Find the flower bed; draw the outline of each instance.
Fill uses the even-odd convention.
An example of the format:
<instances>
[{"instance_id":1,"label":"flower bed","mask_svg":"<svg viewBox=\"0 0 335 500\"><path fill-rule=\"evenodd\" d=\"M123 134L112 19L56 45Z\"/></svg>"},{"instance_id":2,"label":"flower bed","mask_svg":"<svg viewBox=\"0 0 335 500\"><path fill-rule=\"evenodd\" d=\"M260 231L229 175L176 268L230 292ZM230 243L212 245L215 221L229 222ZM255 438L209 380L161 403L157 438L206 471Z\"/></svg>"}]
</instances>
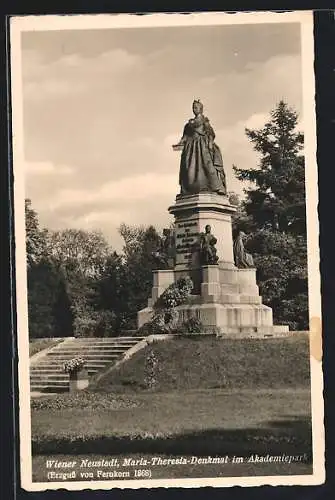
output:
<instances>
[{"instance_id":1,"label":"flower bed","mask_svg":"<svg viewBox=\"0 0 335 500\"><path fill-rule=\"evenodd\" d=\"M116 410L124 408L133 408L139 406L140 403L126 396L107 393L92 392L86 391L82 391L74 394L62 394L55 396L44 396L37 398L32 398L31 405L32 410L48 410L52 412L60 410L78 410L78 409L95 411L100 410Z\"/></svg>"}]
</instances>

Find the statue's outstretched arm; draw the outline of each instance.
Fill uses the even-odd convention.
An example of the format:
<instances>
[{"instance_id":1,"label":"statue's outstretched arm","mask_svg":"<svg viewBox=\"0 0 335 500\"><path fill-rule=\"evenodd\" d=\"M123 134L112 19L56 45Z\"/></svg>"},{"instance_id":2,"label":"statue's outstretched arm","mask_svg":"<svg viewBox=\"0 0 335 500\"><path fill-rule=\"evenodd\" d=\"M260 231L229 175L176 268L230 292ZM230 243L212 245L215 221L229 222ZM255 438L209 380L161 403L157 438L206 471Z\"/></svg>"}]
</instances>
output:
<instances>
[{"instance_id":1,"label":"statue's outstretched arm","mask_svg":"<svg viewBox=\"0 0 335 500\"><path fill-rule=\"evenodd\" d=\"M185 125L183 132L183 134L181 138L177 144L173 145L173 148L178 148L183 147L186 141L187 137L187 125Z\"/></svg>"}]
</instances>

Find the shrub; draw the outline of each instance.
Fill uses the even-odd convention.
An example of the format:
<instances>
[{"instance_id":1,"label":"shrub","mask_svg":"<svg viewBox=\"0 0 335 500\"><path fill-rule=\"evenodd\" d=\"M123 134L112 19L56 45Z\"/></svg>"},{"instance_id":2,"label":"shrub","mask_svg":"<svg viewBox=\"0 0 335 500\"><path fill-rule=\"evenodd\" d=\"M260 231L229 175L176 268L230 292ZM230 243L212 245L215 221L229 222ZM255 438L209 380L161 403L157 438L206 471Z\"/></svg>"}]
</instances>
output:
<instances>
[{"instance_id":1,"label":"shrub","mask_svg":"<svg viewBox=\"0 0 335 500\"><path fill-rule=\"evenodd\" d=\"M132 408L140 406L139 402L135 401L124 395L117 395L109 393L90 392L85 390L74 394L69 393L32 399L31 406L32 410L36 411L43 410L48 410L51 412L62 410L71 410L75 411L76 409L103 410L116 410L122 408Z\"/></svg>"},{"instance_id":2,"label":"shrub","mask_svg":"<svg viewBox=\"0 0 335 500\"><path fill-rule=\"evenodd\" d=\"M191 279L187 276L179 279L168 287L157 300L154 305L154 309L161 310L172 309L186 302L193 288L193 283Z\"/></svg>"},{"instance_id":3,"label":"shrub","mask_svg":"<svg viewBox=\"0 0 335 500\"><path fill-rule=\"evenodd\" d=\"M187 302L193 288L193 282L188 276L179 279L168 287L156 301L153 307L154 312L153 315L152 320L143 325L137 332L141 335L145 335L169 333L178 333L178 319L179 315L176 307L186 302Z\"/></svg>"},{"instance_id":4,"label":"shrub","mask_svg":"<svg viewBox=\"0 0 335 500\"><path fill-rule=\"evenodd\" d=\"M204 327L202 323L199 319L195 317L191 317L182 323L178 330L180 332L178 333L186 334L199 333L203 332L204 328Z\"/></svg>"},{"instance_id":5,"label":"shrub","mask_svg":"<svg viewBox=\"0 0 335 500\"><path fill-rule=\"evenodd\" d=\"M158 333L153 322L154 321L149 321L141 326L137 331L136 334L136 336L148 336L156 333L157 334Z\"/></svg>"},{"instance_id":6,"label":"shrub","mask_svg":"<svg viewBox=\"0 0 335 500\"><path fill-rule=\"evenodd\" d=\"M146 388L150 389L154 389L156 386L158 382L158 365L159 361L157 357L157 356L153 350L150 350L147 355L145 359L145 366L144 370L145 372L144 381Z\"/></svg>"},{"instance_id":7,"label":"shrub","mask_svg":"<svg viewBox=\"0 0 335 500\"><path fill-rule=\"evenodd\" d=\"M39 339L31 339L29 343L29 355L30 357L44 350L44 349L48 349L56 345L64 340L63 338L53 339L55 338L41 338Z\"/></svg>"}]
</instances>

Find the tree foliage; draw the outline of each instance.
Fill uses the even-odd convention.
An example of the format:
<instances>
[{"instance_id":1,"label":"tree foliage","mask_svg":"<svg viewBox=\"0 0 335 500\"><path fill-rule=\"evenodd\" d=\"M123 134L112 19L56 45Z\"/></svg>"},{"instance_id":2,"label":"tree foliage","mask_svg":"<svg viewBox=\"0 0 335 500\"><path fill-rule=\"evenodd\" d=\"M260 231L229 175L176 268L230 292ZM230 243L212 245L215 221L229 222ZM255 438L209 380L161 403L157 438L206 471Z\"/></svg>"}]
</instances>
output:
<instances>
[{"instance_id":1,"label":"tree foliage","mask_svg":"<svg viewBox=\"0 0 335 500\"><path fill-rule=\"evenodd\" d=\"M240 180L247 181L250 187L245 189L246 198L238 207L233 222L233 229L245 231L249 235L246 245L249 251L253 254L258 275L258 281L264 302L273 308L275 323L287 324L293 329L308 329L306 213L305 198L304 158L302 154L304 136L297 129L299 115L282 100L270 114L270 118L263 128L256 130L246 129L246 133L259 157L258 169L245 170L234 167L235 173Z\"/></svg>"},{"instance_id":2,"label":"tree foliage","mask_svg":"<svg viewBox=\"0 0 335 500\"><path fill-rule=\"evenodd\" d=\"M88 278L96 278L103 272L106 260L110 251L109 246L101 232L95 231L87 231L75 229L66 229L61 231L54 231L49 233L48 244L49 253L55 261L64 268L65 272L79 274Z\"/></svg>"},{"instance_id":3,"label":"tree foliage","mask_svg":"<svg viewBox=\"0 0 335 500\"><path fill-rule=\"evenodd\" d=\"M28 295L29 336L34 338L49 337L62 337L71 336L73 331L73 318L70 301L67 293L66 284L63 276L50 260L43 259L38 262L33 263L29 266L27 271Z\"/></svg>"},{"instance_id":4,"label":"tree foliage","mask_svg":"<svg viewBox=\"0 0 335 500\"><path fill-rule=\"evenodd\" d=\"M136 328L137 314L138 310L146 307L148 298L150 296L152 284L152 272L155 267L155 259L153 254L161 244L161 237L153 226L136 228L123 224L120 228L120 233L123 238L125 243L123 251L124 255L123 270L123 283L122 287L123 293L122 323L119 327L130 328Z\"/></svg>"},{"instance_id":5,"label":"tree foliage","mask_svg":"<svg viewBox=\"0 0 335 500\"><path fill-rule=\"evenodd\" d=\"M283 232L288 232L296 234L305 234L306 230L304 157L302 153L304 136L296 130L298 119L297 113L281 100L277 107L270 113L270 119L262 129L256 130L246 129L246 134L253 145L255 150L260 156L259 168L246 170L234 168L236 175L241 181L252 181L252 187L246 190L247 198L244 204L246 215L250 216L257 229L268 228L277 229Z\"/></svg>"},{"instance_id":6,"label":"tree foliage","mask_svg":"<svg viewBox=\"0 0 335 500\"><path fill-rule=\"evenodd\" d=\"M71 335L80 336L106 336L119 334L123 329L136 328L137 311L146 305L152 286L152 271L155 266L154 252L161 246L162 238L153 226L145 227L136 227L122 224L120 230L124 243L123 253L119 254L112 249L100 232L75 229L68 229L57 231L40 230L37 213L32 209L30 201L26 202L28 280L30 335L34 337Z\"/></svg>"},{"instance_id":7,"label":"tree foliage","mask_svg":"<svg viewBox=\"0 0 335 500\"><path fill-rule=\"evenodd\" d=\"M38 263L46 253L47 230L40 230L37 212L32 208L31 200L26 198L25 203L26 246L27 262L28 267Z\"/></svg>"}]
</instances>

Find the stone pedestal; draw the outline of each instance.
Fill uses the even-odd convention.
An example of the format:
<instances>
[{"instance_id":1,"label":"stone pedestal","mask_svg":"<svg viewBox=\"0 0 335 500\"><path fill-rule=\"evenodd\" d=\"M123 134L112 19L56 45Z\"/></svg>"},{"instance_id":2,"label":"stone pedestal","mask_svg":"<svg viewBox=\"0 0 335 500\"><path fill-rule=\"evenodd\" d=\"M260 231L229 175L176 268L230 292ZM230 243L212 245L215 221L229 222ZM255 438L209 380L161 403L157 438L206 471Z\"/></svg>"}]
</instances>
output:
<instances>
[{"instance_id":1,"label":"stone pedestal","mask_svg":"<svg viewBox=\"0 0 335 500\"><path fill-rule=\"evenodd\" d=\"M228 267L233 265L234 261L233 254L231 215L235 212L235 208L230 205L227 197L213 193L200 193L196 195L177 196L175 204L168 209L170 213L174 215L175 219L176 241L176 269L187 269L196 267L200 268L199 255L199 233L205 232L205 226L209 224L211 227L213 235L217 238L217 243L216 247L220 262L225 263Z\"/></svg>"},{"instance_id":2,"label":"stone pedestal","mask_svg":"<svg viewBox=\"0 0 335 500\"><path fill-rule=\"evenodd\" d=\"M71 372L69 375L69 392L71 393L86 389L89 385L89 376L88 371L85 367L79 371L75 372Z\"/></svg>"},{"instance_id":3,"label":"stone pedestal","mask_svg":"<svg viewBox=\"0 0 335 500\"><path fill-rule=\"evenodd\" d=\"M158 270L153 271L153 282L152 293L148 303L149 306L152 306L167 287L174 283L175 279L174 270Z\"/></svg>"},{"instance_id":4,"label":"stone pedestal","mask_svg":"<svg viewBox=\"0 0 335 500\"><path fill-rule=\"evenodd\" d=\"M210 266L202 266L202 271L201 296L204 302L219 302L221 299L221 291L220 278L219 267L216 265L212 265Z\"/></svg>"},{"instance_id":5,"label":"stone pedestal","mask_svg":"<svg viewBox=\"0 0 335 500\"><path fill-rule=\"evenodd\" d=\"M190 303L177 307L180 323L194 316L201 321L206 332L214 331L218 336L243 337L267 337L286 335L289 327L273 325L272 309L262 303L256 280L256 269L252 268L244 269L239 269L234 266L231 216L236 209L229 204L227 197L211 193L201 193L197 195L177 197L175 204L169 208L169 212L175 216L176 242L176 261L173 269L154 271L152 294L148 301L148 307L138 313L138 323L139 327L151 319L153 311L152 307L157 299L169 285L186 275L190 276L194 284ZM199 241L200 233L204 231L207 224L211 226L212 233L217 239L217 253L219 260L217 265L201 266L199 258Z\"/></svg>"}]
</instances>

